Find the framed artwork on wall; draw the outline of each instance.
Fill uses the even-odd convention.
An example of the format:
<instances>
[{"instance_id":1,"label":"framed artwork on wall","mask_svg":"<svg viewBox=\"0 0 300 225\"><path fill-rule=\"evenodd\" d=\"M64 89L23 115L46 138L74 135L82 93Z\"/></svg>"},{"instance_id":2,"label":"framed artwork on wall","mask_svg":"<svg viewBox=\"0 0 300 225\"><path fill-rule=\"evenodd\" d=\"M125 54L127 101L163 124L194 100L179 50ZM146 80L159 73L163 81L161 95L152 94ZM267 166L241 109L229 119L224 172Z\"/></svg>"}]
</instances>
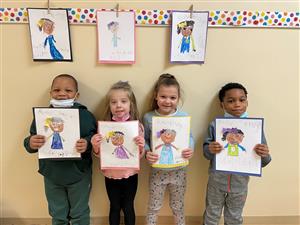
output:
<instances>
[{"instance_id":1,"label":"framed artwork on wall","mask_svg":"<svg viewBox=\"0 0 300 225\"><path fill-rule=\"evenodd\" d=\"M68 16L68 9L60 9L34 8L27 8L29 22L29 26L31 38L31 42L33 58L34 61L72 61L72 55L70 34Z\"/></svg>"},{"instance_id":2,"label":"framed artwork on wall","mask_svg":"<svg viewBox=\"0 0 300 225\"><path fill-rule=\"evenodd\" d=\"M197 63L201 64L204 63L205 55L208 21L209 15L208 11L193 11L192 13L189 11L172 11L171 39L171 50L170 59L171 63Z\"/></svg>"},{"instance_id":3,"label":"framed artwork on wall","mask_svg":"<svg viewBox=\"0 0 300 225\"><path fill-rule=\"evenodd\" d=\"M119 12L111 11L97 11L97 25L98 47L98 61L101 63L129 64L135 64L135 54L136 50L135 39L135 15L134 11L123 11Z\"/></svg>"}]
</instances>

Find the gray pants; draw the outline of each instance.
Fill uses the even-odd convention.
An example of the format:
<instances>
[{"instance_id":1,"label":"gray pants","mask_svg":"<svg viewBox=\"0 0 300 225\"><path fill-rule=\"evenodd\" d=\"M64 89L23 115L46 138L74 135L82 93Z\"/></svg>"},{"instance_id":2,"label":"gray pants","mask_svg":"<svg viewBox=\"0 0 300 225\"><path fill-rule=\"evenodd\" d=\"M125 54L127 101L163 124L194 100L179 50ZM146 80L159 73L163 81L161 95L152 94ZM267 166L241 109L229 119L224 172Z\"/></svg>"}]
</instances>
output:
<instances>
[{"instance_id":1,"label":"gray pants","mask_svg":"<svg viewBox=\"0 0 300 225\"><path fill-rule=\"evenodd\" d=\"M159 211L162 206L165 192L168 188L170 195L170 200L169 205L172 210L176 225L185 225L184 208L184 196L186 188L186 171L184 167L179 169L170 171L152 169L150 176L149 198L148 211L146 221L147 219L147 225L157 225L157 218Z\"/></svg>"},{"instance_id":2,"label":"gray pants","mask_svg":"<svg viewBox=\"0 0 300 225\"><path fill-rule=\"evenodd\" d=\"M208 184L207 188L206 201L206 209L204 214L204 218L203 225L218 225L222 212L223 207L224 209L224 225L242 225L243 221L242 214L243 209L247 196L247 191L237 192L238 193L227 192L223 191L216 187Z\"/></svg>"}]
</instances>

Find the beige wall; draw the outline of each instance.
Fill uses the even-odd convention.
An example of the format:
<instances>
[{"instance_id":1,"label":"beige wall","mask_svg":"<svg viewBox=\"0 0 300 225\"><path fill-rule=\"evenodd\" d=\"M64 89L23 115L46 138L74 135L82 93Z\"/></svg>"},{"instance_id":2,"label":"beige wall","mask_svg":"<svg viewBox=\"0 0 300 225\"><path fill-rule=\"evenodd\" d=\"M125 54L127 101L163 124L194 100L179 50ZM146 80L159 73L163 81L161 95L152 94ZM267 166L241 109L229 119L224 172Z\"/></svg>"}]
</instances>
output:
<instances>
[{"instance_id":1,"label":"beige wall","mask_svg":"<svg viewBox=\"0 0 300 225\"><path fill-rule=\"evenodd\" d=\"M42 176L37 173L38 163L36 154L28 154L23 147L23 138L27 136L32 117L32 106L47 106L49 101L49 86L54 76L61 73L72 73L79 81L81 96L80 100L99 118L103 107L103 98L110 85L119 80L129 80L137 96L140 110L144 113L148 104L151 86L161 73L168 72L176 75L184 91L184 110L192 115L192 130L197 144L195 154L188 168L188 185L186 197L186 216L201 216L204 209L208 162L202 155L201 144L209 121L221 113L216 97L219 88L227 82L234 81L243 83L249 91L249 112L252 116L265 118L265 131L273 159L272 163L264 169L262 178L251 178L247 203L244 212L245 216L299 216L299 164L300 160L299 147L299 29L209 28L208 35L206 61L204 65L170 65L169 60L169 27L137 27L137 60L135 65L101 65L96 63L96 27L91 25L71 25L71 31L74 62L53 63L32 61L28 24L1 24L1 141L1 217L35 218L48 217L46 200L44 194ZM210 3L198 1L194 3L194 9L205 10L229 9L299 11L296 3L237 3ZM92 216L108 216L108 202L103 177L96 168L97 163L95 160L91 200ZM149 166L143 160L138 192L135 203L137 216L145 215L148 195L148 178ZM132 1L120 5L121 8L176 9L188 9L190 5L174 1L173 3ZM100 4L96 0L83 3L74 0L64 4L59 1L51 1L54 7L70 7L105 8L114 7L115 4L104 3ZM21 0L12 2L6 0L1 7L45 7L45 2L25 3ZM171 215L166 199L160 215Z\"/></svg>"}]
</instances>

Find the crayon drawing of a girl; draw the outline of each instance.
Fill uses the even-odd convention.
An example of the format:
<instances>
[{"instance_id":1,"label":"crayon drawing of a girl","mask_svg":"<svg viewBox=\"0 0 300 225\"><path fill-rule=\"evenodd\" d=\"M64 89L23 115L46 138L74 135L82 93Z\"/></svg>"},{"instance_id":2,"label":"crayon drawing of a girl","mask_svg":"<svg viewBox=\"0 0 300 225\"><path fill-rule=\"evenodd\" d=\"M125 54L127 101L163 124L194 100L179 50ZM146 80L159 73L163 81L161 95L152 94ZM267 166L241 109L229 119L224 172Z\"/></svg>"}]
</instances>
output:
<instances>
[{"instance_id":1,"label":"crayon drawing of a girl","mask_svg":"<svg viewBox=\"0 0 300 225\"><path fill-rule=\"evenodd\" d=\"M44 48L46 48L48 43L49 47L49 48L52 59L58 60L62 60L63 58L62 54L59 52L55 45L56 42L54 38L53 33L55 26L54 22L52 20L45 18L41 18L38 22L38 24L37 24L40 31L45 33L47 36L44 42Z\"/></svg>"},{"instance_id":2,"label":"crayon drawing of a girl","mask_svg":"<svg viewBox=\"0 0 300 225\"><path fill-rule=\"evenodd\" d=\"M194 24L195 22L191 20L185 20L187 21L183 21L177 24L177 34L181 34L182 36L179 47L180 47L180 53L185 53L185 52L189 53L190 52L190 48L192 48L192 51L196 51L195 46L194 40L192 35L193 27L194 29Z\"/></svg>"},{"instance_id":3,"label":"crayon drawing of a girl","mask_svg":"<svg viewBox=\"0 0 300 225\"><path fill-rule=\"evenodd\" d=\"M112 154L117 158L122 159L129 159L129 156L135 156L123 145L124 143L124 133L120 131L112 131L107 134L109 135L106 135L106 140L108 143L111 138L111 143L116 147L113 152Z\"/></svg>"},{"instance_id":4,"label":"crayon drawing of a girl","mask_svg":"<svg viewBox=\"0 0 300 225\"><path fill-rule=\"evenodd\" d=\"M45 122L45 127L46 129L50 128L53 132L47 139L49 139L52 135L51 149L58 150L62 150L63 148L63 143L64 139L61 137L60 133L63 131L64 127L64 121L59 117L49 117L51 118L47 118Z\"/></svg>"},{"instance_id":5,"label":"crayon drawing of a girl","mask_svg":"<svg viewBox=\"0 0 300 225\"><path fill-rule=\"evenodd\" d=\"M227 143L224 147L226 149L227 147L228 151L228 155L231 156L238 156L239 154L239 149L243 151L247 151L246 150L242 145L239 145L242 143L244 136L244 134L242 130L235 128L223 128L222 131L223 137L222 135L222 140L225 141L226 139Z\"/></svg>"},{"instance_id":6,"label":"crayon drawing of a girl","mask_svg":"<svg viewBox=\"0 0 300 225\"><path fill-rule=\"evenodd\" d=\"M113 35L112 39L112 43L114 48L118 47L118 40L122 39L119 37L118 36L119 24L120 23L113 21L107 24L108 30L110 30L111 31Z\"/></svg>"},{"instance_id":7,"label":"crayon drawing of a girl","mask_svg":"<svg viewBox=\"0 0 300 225\"><path fill-rule=\"evenodd\" d=\"M157 132L157 137L161 139L163 143L155 147L155 151L156 150L162 147L159 160L159 164L174 164L173 149L177 150L179 149L172 144L170 143L174 142L176 135L176 131L171 129L163 129Z\"/></svg>"}]
</instances>

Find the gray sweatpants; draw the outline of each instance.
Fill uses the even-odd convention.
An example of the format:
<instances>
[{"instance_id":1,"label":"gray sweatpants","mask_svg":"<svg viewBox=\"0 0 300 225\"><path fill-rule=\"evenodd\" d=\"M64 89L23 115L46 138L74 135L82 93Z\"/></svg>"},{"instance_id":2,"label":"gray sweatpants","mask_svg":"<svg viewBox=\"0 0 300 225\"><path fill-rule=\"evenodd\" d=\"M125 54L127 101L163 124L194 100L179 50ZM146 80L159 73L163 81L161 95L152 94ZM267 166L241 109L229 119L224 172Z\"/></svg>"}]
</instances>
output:
<instances>
[{"instance_id":1,"label":"gray sweatpants","mask_svg":"<svg viewBox=\"0 0 300 225\"><path fill-rule=\"evenodd\" d=\"M228 192L224 191L213 185L208 184L207 188L206 201L206 209L204 214L204 218L203 225L218 225L220 218L222 214L222 210L224 207L224 225L242 225L243 221L242 214L243 209L247 196L247 190L239 192Z\"/></svg>"},{"instance_id":2,"label":"gray sweatpants","mask_svg":"<svg viewBox=\"0 0 300 225\"><path fill-rule=\"evenodd\" d=\"M172 171L152 169L150 176L149 198L148 211L146 221L147 219L147 225L157 225L157 218L159 211L162 206L165 192L167 188L170 194L170 198L169 205L172 210L176 225L185 225L184 208L184 196L186 188L186 168L179 168L181 169L171 170Z\"/></svg>"}]
</instances>

